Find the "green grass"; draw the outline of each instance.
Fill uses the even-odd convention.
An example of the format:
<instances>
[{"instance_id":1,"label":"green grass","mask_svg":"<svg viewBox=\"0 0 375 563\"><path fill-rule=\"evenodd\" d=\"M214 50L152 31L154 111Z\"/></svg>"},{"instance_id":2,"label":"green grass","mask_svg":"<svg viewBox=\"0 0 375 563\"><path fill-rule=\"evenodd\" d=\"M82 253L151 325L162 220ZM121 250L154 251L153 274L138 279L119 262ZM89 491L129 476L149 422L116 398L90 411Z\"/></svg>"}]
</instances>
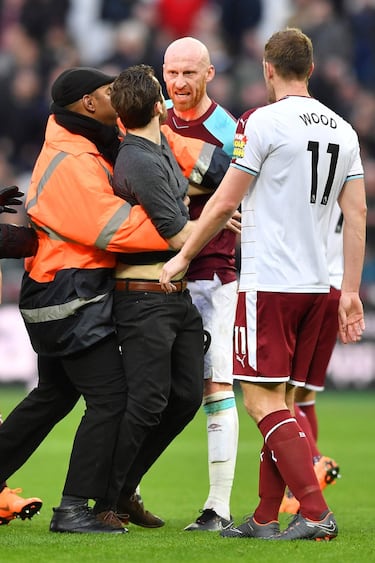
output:
<instances>
[{"instance_id":1,"label":"green grass","mask_svg":"<svg viewBox=\"0 0 375 563\"><path fill-rule=\"evenodd\" d=\"M48 529L53 507L59 503L72 439L83 408L82 404L57 426L23 468L9 480L9 487L23 487L23 496L40 496L44 502L41 513L30 521L15 520L8 526L0 527L0 561L45 563L62 562L165 562L258 561L262 563L337 562L375 562L375 537L374 530L375 506L374 391L360 392L343 392L327 391L319 397L320 445L322 453L332 456L340 463L342 478L337 484L326 489L326 498L338 521L340 533L337 539L331 542L266 542L258 540L233 540L221 538L216 534L184 533L183 527L196 518L208 492L205 417L200 411L194 420L174 442L142 482L142 495L148 508L166 519L165 527L154 530L146 530L131 525L129 534L111 537L79 535L51 534ZM240 417L240 439L235 482L233 489L231 507L236 523L240 523L244 515L252 512L257 503L258 457L261 441L257 428L244 411L239 393L237 399ZM22 389L1 387L1 412L5 416L23 396ZM289 517L282 515L282 525L286 525Z\"/></svg>"}]
</instances>

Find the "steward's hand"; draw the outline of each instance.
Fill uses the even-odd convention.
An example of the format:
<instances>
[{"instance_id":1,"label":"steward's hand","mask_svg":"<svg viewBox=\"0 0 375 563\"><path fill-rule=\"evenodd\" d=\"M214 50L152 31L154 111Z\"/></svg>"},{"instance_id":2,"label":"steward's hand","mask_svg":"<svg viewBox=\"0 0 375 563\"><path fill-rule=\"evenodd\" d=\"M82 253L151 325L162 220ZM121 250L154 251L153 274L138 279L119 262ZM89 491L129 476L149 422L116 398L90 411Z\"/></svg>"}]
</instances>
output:
<instances>
[{"instance_id":1,"label":"steward's hand","mask_svg":"<svg viewBox=\"0 0 375 563\"><path fill-rule=\"evenodd\" d=\"M22 205L22 200L16 199L21 197L25 194L20 191L17 186L11 186L0 189L0 213L6 212L7 213L16 213L18 211L8 206L17 205Z\"/></svg>"},{"instance_id":2,"label":"steward's hand","mask_svg":"<svg viewBox=\"0 0 375 563\"><path fill-rule=\"evenodd\" d=\"M35 255L38 247L38 238L36 232L33 228L26 227L8 224L0 224L0 258L21 258Z\"/></svg>"}]
</instances>

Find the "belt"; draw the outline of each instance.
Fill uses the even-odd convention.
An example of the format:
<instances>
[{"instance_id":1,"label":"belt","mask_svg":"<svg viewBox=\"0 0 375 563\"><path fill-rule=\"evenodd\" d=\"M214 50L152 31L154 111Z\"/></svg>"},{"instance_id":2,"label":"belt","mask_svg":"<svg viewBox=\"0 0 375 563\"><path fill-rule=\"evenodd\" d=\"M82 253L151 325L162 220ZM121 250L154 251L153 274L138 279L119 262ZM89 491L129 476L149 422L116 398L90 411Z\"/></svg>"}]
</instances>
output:
<instances>
[{"instance_id":1,"label":"belt","mask_svg":"<svg viewBox=\"0 0 375 563\"><path fill-rule=\"evenodd\" d=\"M125 279L121 280L117 279L115 285L115 290L126 291L153 292L162 293L166 293L161 287L160 283L155 281L141 280L135 280ZM187 287L187 280L180 280L178 281L170 281L176 288L175 292L182 293Z\"/></svg>"}]
</instances>

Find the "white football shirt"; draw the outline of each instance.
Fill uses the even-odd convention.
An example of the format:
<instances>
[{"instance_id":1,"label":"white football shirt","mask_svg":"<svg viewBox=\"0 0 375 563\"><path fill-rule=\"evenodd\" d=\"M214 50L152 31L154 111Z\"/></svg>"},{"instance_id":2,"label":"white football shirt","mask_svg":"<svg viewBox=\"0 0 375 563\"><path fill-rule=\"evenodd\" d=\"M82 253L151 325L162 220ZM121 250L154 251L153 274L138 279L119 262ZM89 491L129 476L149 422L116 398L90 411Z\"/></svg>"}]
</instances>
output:
<instances>
[{"instance_id":1,"label":"white football shirt","mask_svg":"<svg viewBox=\"0 0 375 563\"><path fill-rule=\"evenodd\" d=\"M317 293L328 292L330 283L327 261L327 241L331 214L340 192L346 181L363 176L363 169L361 161L357 134L349 124L334 112L313 98L300 96L288 96L277 102L244 114L238 122L231 165L257 177L241 204L242 217L240 291L254 290L280 292Z\"/></svg>"}]
</instances>

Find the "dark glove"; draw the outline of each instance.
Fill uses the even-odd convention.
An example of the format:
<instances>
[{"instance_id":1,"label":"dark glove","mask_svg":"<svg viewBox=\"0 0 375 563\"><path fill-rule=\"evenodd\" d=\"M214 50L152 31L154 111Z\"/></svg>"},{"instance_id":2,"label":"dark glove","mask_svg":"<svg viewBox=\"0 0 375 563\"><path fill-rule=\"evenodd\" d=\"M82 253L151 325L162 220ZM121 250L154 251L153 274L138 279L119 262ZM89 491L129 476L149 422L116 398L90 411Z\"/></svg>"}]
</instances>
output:
<instances>
[{"instance_id":1,"label":"dark glove","mask_svg":"<svg viewBox=\"0 0 375 563\"><path fill-rule=\"evenodd\" d=\"M17 213L17 211L11 207L7 207L10 205L22 205L22 201L16 198L22 197L25 193L21 192L17 186L11 186L0 189L0 213L4 212L9 213Z\"/></svg>"},{"instance_id":2,"label":"dark glove","mask_svg":"<svg viewBox=\"0 0 375 563\"><path fill-rule=\"evenodd\" d=\"M36 232L33 228L26 227L7 224L0 224L0 258L21 258L35 255L38 247L38 238Z\"/></svg>"}]
</instances>

